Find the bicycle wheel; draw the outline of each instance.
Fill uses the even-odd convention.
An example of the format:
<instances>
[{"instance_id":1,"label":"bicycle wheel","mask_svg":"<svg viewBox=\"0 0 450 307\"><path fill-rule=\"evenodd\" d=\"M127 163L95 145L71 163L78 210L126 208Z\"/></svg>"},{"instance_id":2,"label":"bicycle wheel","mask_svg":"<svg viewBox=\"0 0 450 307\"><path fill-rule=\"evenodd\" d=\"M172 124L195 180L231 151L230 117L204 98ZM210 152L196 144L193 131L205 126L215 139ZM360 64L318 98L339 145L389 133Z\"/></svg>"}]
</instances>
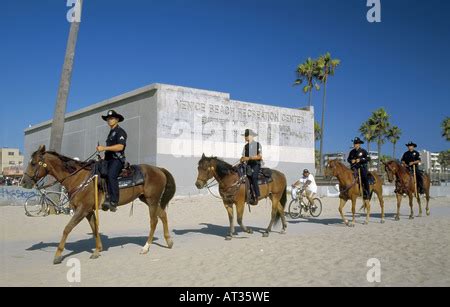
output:
<instances>
[{"instance_id":1,"label":"bicycle wheel","mask_svg":"<svg viewBox=\"0 0 450 307\"><path fill-rule=\"evenodd\" d=\"M289 207L289 214L292 219L296 219L300 218L302 210L302 207L299 202L298 199L294 199L290 202Z\"/></svg>"},{"instance_id":2,"label":"bicycle wheel","mask_svg":"<svg viewBox=\"0 0 450 307\"><path fill-rule=\"evenodd\" d=\"M47 205L45 201L45 199L43 195L34 195L27 198L24 205L25 212L27 216L36 217L45 216L47 213Z\"/></svg>"},{"instance_id":3,"label":"bicycle wheel","mask_svg":"<svg viewBox=\"0 0 450 307\"><path fill-rule=\"evenodd\" d=\"M310 208L310 212L311 216L315 217L319 217L322 212L322 204L320 199L319 198L315 198L314 197L312 206Z\"/></svg>"}]
</instances>

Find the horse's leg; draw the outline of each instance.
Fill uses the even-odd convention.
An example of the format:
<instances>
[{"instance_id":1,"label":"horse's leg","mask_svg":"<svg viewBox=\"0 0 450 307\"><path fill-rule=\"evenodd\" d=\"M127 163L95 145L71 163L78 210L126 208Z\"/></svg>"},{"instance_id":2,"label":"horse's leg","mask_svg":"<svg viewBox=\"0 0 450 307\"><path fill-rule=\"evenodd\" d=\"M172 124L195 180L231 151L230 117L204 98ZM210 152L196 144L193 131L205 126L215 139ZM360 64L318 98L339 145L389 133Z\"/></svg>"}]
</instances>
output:
<instances>
[{"instance_id":1,"label":"horse's leg","mask_svg":"<svg viewBox=\"0 0 450 307\"><path fill-rule=\"evenodd\" d=\"M403 197L402 194L398 194L397 192L396 196L397 200L397 214L395 218L396 221L399 221L400 219L400 209L402 198Z\"/></svg>"},{"instance_id":2,"label":"horse's leg","mask_svg":"<svg viewBox=\"0 0 450 307\"><path fill-rule=\"evenodd\" d=\"M385 214L384 199L383 197L381 188L375 191L377 195L379 202L381 210L381 223L384 224L385 222Z\"/></svg>"},{"instance_id":3,"label":"horse's leg","mask_svg":"<svg viewBox=\"0 0 450 307\"><path fill-rule=\"evenodd\" d=\"M171 238L169 230L168 223L167 212L164 210L160 208L159 212L159 216L163 224L164 234L165 239L169 248L172 248L173 246L173 241Z\"/></svg>"},{"instance_id":4,"label":"horse's leg","mask_svg":"<svg viewBox=\"0 0 450 307\"><path fill-rule=\"evenodd\" d=\"M225 208L227 211L229 219L229 225L230 223L229 230L229 234L226 235L226 240L231 240L235 232L234 222L233 205L234 204L226 204L224 203ZM238 206L238 204L240 203L236 203L237 208Z\"/></svg>"},{"instance_id":5,"label":"horse's leg","mask_svg":"<svg viewBox=\"0 0 450 307\"><path fill-rule=\"evenodd\" d=\"M93 235L95 239L96 244L96 248L94 252L91 256L90 258L93 259L97 259L100 255L100 253L103 249L99 231L97 228L95 212L90 212L86 217L89 223L93 233Z\"/></svg>"},{"instance_id":6,"label":"horse's leg","mask_svg":"<svg viewBox=\"0 0 450 307\"><path fill-rule=\"evenodd\" d=\"M276 200L272 198L272 205L271 220L268 227L267 226L266 232L263 233L263 237L268 237L270 232L272 231L272 227L276 219L276 215L278 210L277 206L277 202Z\"/></svg>"},{"instance_id":7,"label":"horse's leg","mask_svg":"<svg viewBox=\"0 0 450 307\"><path fill-rule=\"evenodd\" d=\"M417 200L419 208L419 212L418 217L422 217L423 213L422 212L422 207L421 203L420 194L417 195Z\"/></svg>"},{"instance_id":8,"label":"horse's leg","mask_svg":"<svg viewBox=\"0 0 450 307\"><path fill-rule=\"evenodd\" d=\"M55 264L59 264L61 263L63 259L62 254L67 238L69 234L73 229L75 227L80 223L83 218L87 216L88 212L87 214L83 207L82 209L82 205L80 205L75 212L74 216L71 219L64 229L63 234L55 254L53 263Z\"/></svg>"},{"instance_id":9,"label":"horse's leg","mask_svg":"<svg viewBox=\"0 0 450 307\"><path fill-rule=\"evenodd\" d=\"M409 219L411 220L414 219L413 201L414 195L413 197L413 193L410 192L408 195L409 199L410 213Z\"/></svg>"},{"instance_id":10,"label":"horse's leg","mask_svg":"<svg viewBox=\"0 0 450 307\"><path fill-rule=\"evenodd\" d=\"M352 202L352 221L350 225L348 226L352 227L355 227L355 223L356 217L355 219L356 208L356 204L357 198L355 195L354 198L353 196L351 200ZM364 200L363 201L364 203Z\"/></svg>"},{"instance_id":11,"label":"horse's leg","mask_svg":"<svg viewBox=\"0 0 450 307\"><path fill-rule=\"evenodd\" d=\"M426 212L427 216L430 216L431 212L430 211L429 205L430 195L430 186L428 185L429 186L425 189L426 195Z\"/></svg>"},{"instance_id":12,"label":"horse's leg","mask_svg":"<svg viewBox=\"0 0 450 307\"><path fill-rule=\"evenodd\" d=\"M366 222L365 220L364 225L368 225L370 220L370 213L371 207L370 200L363 200L364 204L365 202L366 212L367 210L366 215Z\"/></svg>"},{"instance_id":13,"label":"horse's leg","mask_svg":"<svg viewBox=\"0 0 450 307\"><path fill-rule=\"evenodd\" d=\"M343 208L344 208L347 201L341 198L340 197L340 202L339 211L342 219L345 225L349 226L349 222L348 221L345 217L343 213Z\"/></svg>"},{"instance_id":14,"label":"horse's leg","mask_svg":"<svg viewBox=\"0 0 450 307\"><path fill-rule=\"evenodd\" d=\"M146 202L149 207L150 223L150 231L148 239L145 245L142 249L140 253L143 254L147 254L149 251L150 245L152 244L155 230L158 222L158 218L157 211L159 208L158 204L153 204L151 200L146 198Z\"/></svg>"},{"instance_id":15,"label":"horse's leg","mask_svg":"<svg viewBox=\"0 0 450 307\"><path fill-rule=\"evenodd\" d=\"M238 204L236 205L237 213L237 221L240 226L244 232L251 234L253 233L253 230L251 228L247 228L243 223L243 215L245 208L245 204Z\"/></svg>"},{"instance_id":16,"label":"horse's leg","mask_svg":"<svg viewBox=\"0 0 450 307\"><path fill-rule=\"evenodd\" d=\"M280 201L277 201L278 214L280 215L282 222L282 229L280 233L283 234L287 233L286 232L287 224L285 215L283 206L282 205Z\"/></svg>"}]
</instances>

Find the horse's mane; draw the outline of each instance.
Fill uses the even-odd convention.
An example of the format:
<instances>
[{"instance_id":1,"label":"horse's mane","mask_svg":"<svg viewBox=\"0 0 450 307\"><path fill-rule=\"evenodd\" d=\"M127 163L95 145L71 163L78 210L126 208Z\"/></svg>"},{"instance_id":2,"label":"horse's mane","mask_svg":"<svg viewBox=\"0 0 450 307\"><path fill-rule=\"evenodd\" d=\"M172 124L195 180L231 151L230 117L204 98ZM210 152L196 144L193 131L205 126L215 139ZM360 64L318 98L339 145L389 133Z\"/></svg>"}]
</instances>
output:
<instances>
[{"instance_id":1,"label":"horse's mane","mask_svg":"<svg viewBox=\"0 0 450 307\"><path fill-rule=\"evenodd\" d=\"M399 161L395 160L390 160L392 161L387 162L387 164L395 164L397 166L400 173L404 173L409 175L409 173L406 167L403 166Z\"/></svg>"},{"instance_id":2,"label":"horse's mane","mask_svg":"<svg viewBox=\"0 0 450 307\"><path fill-rule=\"evenodd\" d=\"M52 155L56 157L63 162L63 166L65 170L71 173L75 172L78 168L92 169L91 168L92 163L93 165L93 161L82 162L80 161L74 160L74 159L63 155L53 151L46 151L45 153ZM34 159L36 152L31 155Z\"/></svg>"},{"instance_id":3,"label":"horse's mane","mask_svg":"<svg viewBox=\"0 0 450 307\"><path fill-rule=\"evenodd\" d=\"M230 173L234 173L235 171L234 167L226 162L216 157L204 157L199 161L199 165L201 165L204 161L208 161L209 163L212 159L213 160L216 162L216 169L217 175L221 178L222 178L230 174Z\"/></svg>"}]
</instances>

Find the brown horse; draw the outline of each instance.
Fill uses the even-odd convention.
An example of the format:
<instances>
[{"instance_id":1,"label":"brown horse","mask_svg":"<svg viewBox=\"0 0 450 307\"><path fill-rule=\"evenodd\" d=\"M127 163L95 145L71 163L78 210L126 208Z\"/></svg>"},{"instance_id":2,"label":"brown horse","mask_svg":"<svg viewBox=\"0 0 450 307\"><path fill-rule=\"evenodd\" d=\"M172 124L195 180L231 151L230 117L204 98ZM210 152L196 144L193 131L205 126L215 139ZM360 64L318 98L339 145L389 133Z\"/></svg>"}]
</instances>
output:
<instances>
[{"instance_id":1,"label":"brown horse","mask_svg":"<svg viewBox=\"0 0 450 307\"><path fill-rule=\"evenodd\" d=\"M413 175L402 165L396 161L388 161L390 162L384 163L389 182L393 182L395 179L395 192L397 200L397 211L396 220L400 220L400 207L402 198L404 194L408 195L409 199L410 211L411 209L409 218L414 219L413 203L413 199L416 193L415 181ZM423 176L423 186L425 191L426 199L426 211L427 215L430 215L429 201L430 199L430 187L431 185L429 176L425 173ZM422 217L422 209L420 196L418 193L417 198L419 209L419 213L418 217Z\"/></svg>"},{"instance_id":2,"label":"brown horse","mask_svg":"<svg viewBox=\"0 0 450 307\"><path fill-rule=\"evenodd\" d=\"M92 180L92 164L79 162L54 152L46 151L45 146L41 146L33 154L23 177L21 185L25 188L31 188L42 178L48 175L52 176L66 188L71 199L70 204L74 211L73 216L65 228L54 258L54 264L60 264L63 259L62 254L68 236L72 229L78 225L83 218L87 219L91 227L96 243L96 248L90 259L95 259L99 257L102 250L102 244L96 222L94 192L94 184ZM159 217L163 221L164 235L169 249L174 245L169 233L167 215L165 209L175 193L176 188L174 179L170 173L165 169L147 165L140 165L145 180L143 185L120 190L120 197L119 206L129 203L138 198L148 205L150 214L150 232L147 242L141 251L142 255L148 253ZM103 203L106 194L99 190L99 204Z\"/></svg>"},{"instance_id":3,"label":"brown horse","mask_svg":"<svg viewBox=\"0 0 450 307\"><path fill-rule=\"evenodd\" d=\"M337 160L330 160L327 166L325 173L328 176L336 176L339 182L340 192L340 202L339 211L344 222L347 226L354 227L355 223L356 199L361 196L359 180L355 179L353 171L348 168L342 163ZM375 183L370 186L370 199L374 191L377 194L381 209L381 223L385 223L384 203L382 189L382 182L378 175L374 173L371 173L375 179ZM348 200L352 200L352 213L353 219L351 224L344 218L343 209ZM369 223L370 217L370 200L364 200L364 207L366 210L366 218L365 225Z\"/></svg>"},{"instance_id":4,"label":"brown horse","mask_svg":"<svg viewBox=\"0 0 450 307\"><path fill-rule=\"evenodd\" d=\"M198 164L198 176L195 184L198 189L206 187L209 180L213 177L219 184L219 192L228 213L230 226L229 233L225 238L230 241L235 231L234 223L233 204L236 204L237 217L237 221L243 231L249 233L254 232L243 224L243 215L245 207L246 197L246 189L236 169L229 164L215 157L207 157L203 155ZM287 181L284 174L276 170L272 170L272 182L260 186L261 195L259 199L270 198L272 203L271 221L267 229L263 234L264 237L267 237L271 231L274 224L281 218L282 220L282 235L286 232L287 223L285 219L284 210L287 201L286 190Z\"/></svg>"}]
</instances>

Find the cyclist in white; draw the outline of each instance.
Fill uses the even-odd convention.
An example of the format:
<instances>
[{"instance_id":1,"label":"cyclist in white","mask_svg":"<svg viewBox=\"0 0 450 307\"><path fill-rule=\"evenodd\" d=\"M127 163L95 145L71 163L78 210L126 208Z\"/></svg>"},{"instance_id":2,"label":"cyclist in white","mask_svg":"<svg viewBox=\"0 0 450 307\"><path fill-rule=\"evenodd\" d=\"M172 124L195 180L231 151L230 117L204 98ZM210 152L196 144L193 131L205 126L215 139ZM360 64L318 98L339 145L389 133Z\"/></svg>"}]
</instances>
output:
<instances>
[{"instance_id":1,"label":"cyclist in white","mask_svg":"<svg viewBox=\"0 0 450 307\"><path fill-rule=\"evenodd\" d=\"M305 194L310 203L313 204L313 200L315 196L317 193L317 187L314 176L310 173L308 169L305 169L301 178L292 185L292 195L293 199L297 198L297 194L298 190L303 189L305 190Z\"/></svg>"}]
</instances>

